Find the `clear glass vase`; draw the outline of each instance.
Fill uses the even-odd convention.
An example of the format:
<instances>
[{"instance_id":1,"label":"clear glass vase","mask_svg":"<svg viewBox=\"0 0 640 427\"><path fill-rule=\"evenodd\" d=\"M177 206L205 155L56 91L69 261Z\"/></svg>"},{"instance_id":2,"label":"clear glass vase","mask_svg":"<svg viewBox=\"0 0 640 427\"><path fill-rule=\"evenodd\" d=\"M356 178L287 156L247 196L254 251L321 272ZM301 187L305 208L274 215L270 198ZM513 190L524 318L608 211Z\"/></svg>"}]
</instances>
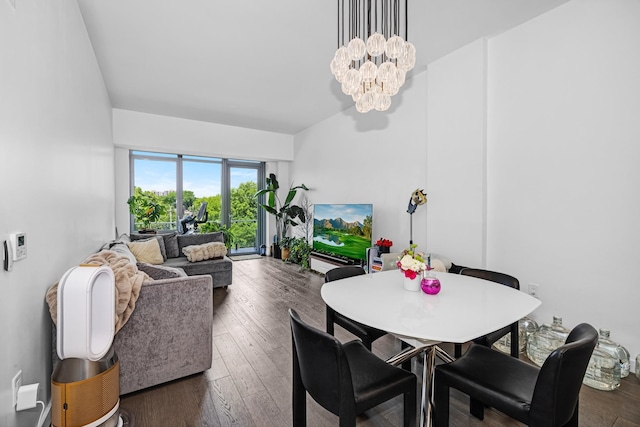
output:
<instances>
[{"instance_id":1,"label":"clear glass vase","mask_svg":"<svg viewBox=\"0 0 640 427\"><path fill-rule=\"evenodd\" d=\"M599 329L599 338L598 345L600 349L610 354L619 360L620 366L620 375L622 379L628 376L630 371L630 354L624 347L610 339L610 331L607 329Z\"/></svg>"},{"instance_id":2,"label":"clear glass vase","mask_svg":"<svg viewBox=\"0 0 640 427\"><path fill-rule=\"evenodd\" d=\"M593 388L600 390L609 391L616 390L620 385L620 364L618 359L614 356L600 348L599 343L594 350L590 359L583 381L584 384Z\"/></svg>"},{"instance_id":3,"label":"clear glass vase","mask_svg":"<svg viewBox=\"0 0 640 427\"><path fill-rule=\"evenodd\" d=\"M566 328L562 326L562 318L554 316L552 325L544 324L534 333L527 339L527 357L536 365L541 366L549 355L556 349L564 344L568 336L570 331Z\"/></svg>"},{"instance_id":4,"label":"clear glass vase","mask_svg":"<svg viewBox=\"0 0 640 427\"><path fill-rule=\"evenodd\" d=\"M519 353L526 353L526 347L529 336L538 330L538 325L536 321L526 316L519 320ZM499 350L510 355L511 350L510 343L510 334L506 334L493 345Z\"/></svg>"}]
</instances>

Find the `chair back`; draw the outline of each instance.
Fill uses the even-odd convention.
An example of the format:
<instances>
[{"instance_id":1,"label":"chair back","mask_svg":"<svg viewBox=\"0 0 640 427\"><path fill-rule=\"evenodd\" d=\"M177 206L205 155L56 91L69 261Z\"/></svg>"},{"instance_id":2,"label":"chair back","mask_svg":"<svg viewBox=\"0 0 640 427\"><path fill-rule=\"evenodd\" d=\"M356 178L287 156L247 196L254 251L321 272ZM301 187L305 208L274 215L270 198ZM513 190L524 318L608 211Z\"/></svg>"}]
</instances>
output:
<instances>
[{"instance_id":1,"label":"chair back","mask_svg":"<svg viewBox=\"0 0 640 427\"><path fill-rule=\"evenodd\" d=\"M342 390L344 398L354 395L351 374L348 362L343 350L342 344L333 336L310 326L303 322L295 310L289 309L290 320L292 335L294 358L294 377L298 369L304 387L314 400L326 409L335 414L340 414L340 399Z\"/></svg>"},{"instance_id":2,"label":"chair back","mask_svg":"<svg viewBox=\"0 0 640 427\"><path fill-rule=\"evenodd\" d=\"M512 276L503 273L480 269L470 268L463 268L459 274L478 278L502 284L519 290L519 283L518 279Z\"/></svg>"},{"instance_id":3,"label":"chair back","mask_svg":"<svg viewBox=\"0 0 640 427\"><path fill-rule=\"evenodd\" d=\"M574 328L566 339L566 343L552 352L545 361L539 372L532 399L530 413L530 418L536 421L535 425L563 426L571 419L578 404L579 392L590 358L598 340L598 333L590 324L582 323Z\"/></svg>"},{"instance_id":4,"label":"chair back","mask_svg":"<svg viewBox=\"0 0 640 427\"><path fill-rule=\"evenodd\" d=\"M325 273L325 283L328 282L342 279L355 276L367 274L361 266L345 266L336 268L330 270Z\"/></svg>"}]
</instances>

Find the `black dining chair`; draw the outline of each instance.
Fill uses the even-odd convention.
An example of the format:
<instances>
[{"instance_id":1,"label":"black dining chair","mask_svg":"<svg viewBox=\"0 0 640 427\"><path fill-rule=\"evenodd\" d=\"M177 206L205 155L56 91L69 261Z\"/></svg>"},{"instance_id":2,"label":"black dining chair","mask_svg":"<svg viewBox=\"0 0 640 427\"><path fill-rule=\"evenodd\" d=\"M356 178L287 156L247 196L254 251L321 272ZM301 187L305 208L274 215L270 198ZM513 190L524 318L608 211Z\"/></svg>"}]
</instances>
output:
<instances>
[{"instance_id":1,"label":"black dining chair","mask_svg":"<svg viewBox=\"0 0 640 427\"><path fill-rule=\"evenodd\" d=\"M519 347L518 320L510 325L504 327L498 330L473 340L474 343L482 345L486 347L491 347L497 341L505 335L510 333L510 354L517 359L519 356ZM512 276L503 273L480 269L470 268L462 268L459 272L459 274L482 279L498 283L519 290L520 288L518 279ZM457 358L461 356L462 352L462 344L456 343L454 346L454 357Z\"/></svg>"},{"instance_id":2,"label":"black dining chair","mask_svg":"<svg viewBox=\"0 0 640 427\"><path fill-rule=\"evenodd\" d=\"M373 342L386 334L386 332L355 321L337 312L326 304L326 330L330 335L334 335L334 325L335 323L359 338L363 343L365 347L371 351ZM325 273L325 283L333 281L366 274L363 268L359 266L345 266L332 269Z\"/></svg>"},{"instance_id":3,"label":"black dining chair","mask_svg":"<svg viewBox=\"0 0 640 427\"><path fill-rule=\"evenodd\" d=\"M330 335L334 335L334 324L339 325L360 339L368 350L372 351L372 343L376 340L387 334L387 332L361 323L353 320L337 312L327 305L325 305L326 309L326 330ZM345 266L332 269L325 273L325 283L333 281L366 274L363 268L359 266ZM402 368L408 371L411 371L411 359L402 363ZM402 350L412 347L403 341L401 341L401 346Z\"/></svg>"},{"instance_id":4,"label":"black dining chair","mask_svg":"<svg viewBox=\"0 0 640 427\"><path fill-rule=\"evenodd\" d=\"M357 415L397 396L403 395L404 403L404 427L412 427L416 425L416 412L417 380L414 374L386 363L368 350L361 341L357 340L342 344L334 337L303 322L295 310L289 309L292 338L293 370L293 427L306 427L306 395L307 391L318 404L339 417L340 427L355 426Z\"/></svg>"},{"instance_id":5,"label":"black dining chair","mask_svg":"<svg viewBox=\"0 0 640 427\"><path fill-rule=\"evenodd\" d=\"M482 420L484 416L484 405L489 406L531 427L578 427L579 392L590 358L598 340L598 333L590 324L582 323L573 329L566 340L565 344L553 351L540 368L531 364L484 346L473 344L465 354L453 362L436 366L434 380L434 427L448 427L450 387L470 396L472 415Z\"/></svg>"}]
</instances>

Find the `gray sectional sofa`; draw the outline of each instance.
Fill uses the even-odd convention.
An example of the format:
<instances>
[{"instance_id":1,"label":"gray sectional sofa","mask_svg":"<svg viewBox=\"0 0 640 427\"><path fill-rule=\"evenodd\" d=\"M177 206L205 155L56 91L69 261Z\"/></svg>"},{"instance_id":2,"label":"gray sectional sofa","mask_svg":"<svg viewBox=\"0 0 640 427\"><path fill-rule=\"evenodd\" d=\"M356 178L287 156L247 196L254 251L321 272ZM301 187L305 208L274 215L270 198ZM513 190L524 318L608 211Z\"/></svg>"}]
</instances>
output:
<instances>
[{"instance_id":1,"label":"gray sectional sofa","mask_svg":"<svg viewBox=\"0 0 640 427\"><path fill-rule=\"evenodd\" d=\"M163 257L165 260L163 265L169 267L182 269L189 276L208 274L213 278L213 287L226 287L232 284L232 262L229 258L225 256L221 259L212 259L194 262L188 261L187 257L183 254L182 249L188 246L194 245L198 245L211 242L224 242L223 236L222 232L207 233L201 234L180 235L175 232L170 233L153 235L145 234L133 234L129 237L132 242L155 237L159 240L162 252L164 247ZM126 243L126 235L119 238Z\"/></svg>"},{"instance_id":2,"label":"gray sectional sofa","mask_svg":"<svg viewBox=\"0 0 640 427\"><path fill-rule=\"evenodd\" d=\"M213 288L231 285L232 261L225 257L191 263L183 256L173 256L184 247L212 241L221 241L221 232L197 235L160 235L154 236L165 241L166 262L161 265L139 264L127 245L130 237L125 235L104 245L101 249L113 251L130 258L130 262L137 264L137 269L150 275L150 279L143 282L134 310L127 322L115 336L113 345L120 362L120 395L126 394L204 371L211 367L212 361ZM56 330L53 326L52 352L54 367L58 360L56 349ZM153 235L132 235L132 240L154 237Z\"/></svg>"}]
</instances>

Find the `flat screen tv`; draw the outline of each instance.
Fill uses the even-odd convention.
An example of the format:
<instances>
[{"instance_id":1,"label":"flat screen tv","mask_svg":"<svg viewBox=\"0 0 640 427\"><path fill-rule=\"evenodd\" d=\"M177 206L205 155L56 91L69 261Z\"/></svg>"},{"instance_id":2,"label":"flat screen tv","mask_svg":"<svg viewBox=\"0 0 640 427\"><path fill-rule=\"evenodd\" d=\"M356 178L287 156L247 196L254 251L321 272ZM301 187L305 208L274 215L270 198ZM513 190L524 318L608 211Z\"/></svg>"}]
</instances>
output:
<instances>
[{"instance_id":1,"label":"flat screen tv","mask_svg":"<svg viewBox=\"0 0 640 427\"><path fill-rule=\"evenodd\" d=\"M372 246L372 219L373 209L372 204L314 204L313 250L318 253L353 260L366 261L366 249Z\"/></svg>"}]
</instances>

